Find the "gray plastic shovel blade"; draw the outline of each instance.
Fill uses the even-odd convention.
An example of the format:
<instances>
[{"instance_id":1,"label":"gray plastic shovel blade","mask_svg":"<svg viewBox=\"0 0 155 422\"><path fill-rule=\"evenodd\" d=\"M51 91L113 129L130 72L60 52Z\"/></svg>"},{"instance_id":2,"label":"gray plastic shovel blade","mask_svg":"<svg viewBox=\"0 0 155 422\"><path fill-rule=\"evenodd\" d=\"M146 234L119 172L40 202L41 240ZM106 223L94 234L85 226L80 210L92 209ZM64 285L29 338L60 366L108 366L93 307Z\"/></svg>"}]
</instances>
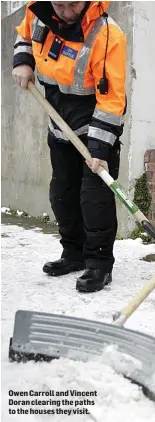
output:
<instances>
[{"instance_id":1,"label":"gray plastic shovel blade","mask_svg":"<svg viewBox=\"0 0 155 422\"><path fill-rule=\"evenodd\" d=\"M42 360L48 362L55 358L64 357L82 361L103 358L103 362L113 367L116 371L121 373L143 387L151 399L155 400L155 338L136 331L130 330L117 326L99 322L60 315L20 310L16 312L14 330L13 336L10 340L9 353L9 359L12 361ZM110 345L114 345L114 349L111 348Z\"/></svg>"}]
</instances>

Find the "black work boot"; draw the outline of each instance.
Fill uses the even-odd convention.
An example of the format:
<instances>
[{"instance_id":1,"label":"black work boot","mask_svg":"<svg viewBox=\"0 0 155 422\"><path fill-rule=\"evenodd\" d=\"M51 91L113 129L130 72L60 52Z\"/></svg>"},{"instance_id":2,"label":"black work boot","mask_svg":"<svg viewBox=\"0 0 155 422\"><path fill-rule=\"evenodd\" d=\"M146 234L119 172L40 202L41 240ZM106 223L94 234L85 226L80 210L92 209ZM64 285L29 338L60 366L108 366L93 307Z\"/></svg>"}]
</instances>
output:
<instances>
[{"instance_id":1,"label":"black work boot","mask_svg":"<svg viewBox=\"0 0 155 422\"><path fill-rule=\"evenodd\" d=\"M98 269L86 269L84 273L81 277L77 279L76 288L79 292L95 292L100 290L104 288L104 286L110 284L112 281L112 273L105 273L105 271Z\"/></svg>"},{"instance_id":2,"label":"black work boot","mask_svg":"<svg viewBox=\"0 0 155 422\"><path fill-rule=\"evenodd\" d=\"M66 258L60 258L59 260L52 262L48 262L44 265L43 270L43 272L47 273L50 276L59 276L71 273L71 272L80 271L85 269L85 264L83 260L73 260Z\"/></svg>"}]
</instances>

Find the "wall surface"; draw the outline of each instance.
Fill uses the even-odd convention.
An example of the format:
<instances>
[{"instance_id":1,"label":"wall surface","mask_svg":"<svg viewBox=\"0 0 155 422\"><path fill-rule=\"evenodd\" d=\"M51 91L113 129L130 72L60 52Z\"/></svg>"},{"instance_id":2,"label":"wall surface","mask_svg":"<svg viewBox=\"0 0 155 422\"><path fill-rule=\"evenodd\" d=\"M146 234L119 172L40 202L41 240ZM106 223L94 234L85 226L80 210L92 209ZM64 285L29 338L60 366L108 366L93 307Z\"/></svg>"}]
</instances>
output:
<instances>
[{"instance_id":1,"label":"wall surface","mask_svg":"<svg viewBox=\"0 0 155 422\"><path fill-rule=\"evenodd\" d=\"M7 3L6 1L1 1L1 19L2 19L7 16L8 12Z\"/></svg>"},{"instance_id":2,"label":"wall surface","mask_svg":"<svg viewBox=\"0 0 155 422\"><path fill-rule=\"evenodd\" d=\"M11 74L13 49L13 44L15 37L14 27L19 24L24 14L24 7L12 15L2 20L2 205L9 206L27 211L32 215L38 216L46 212L53 217L48 198L48 187L52 174L46 137L47 133L47 117L41 107L31 95L22 91L13 81ZM154 31L153 27L155 19L153 2L146 2L116 1L111 3L108 12L117 22L125 33L127 38L127 86L128 108L122 141L121 164L119 180L127 191L133 187L135 178L143 172L144 154L145 150L152 147L154 143L153 118L155 106L155 94L153 90L153 75L155 63L153 45L150 41L154 38ZM130 226L131 219L125 207L118 202L119 234L126 235ZM133 32L134 34L134 53L133 50Z\"/></svg>"},{"instance_id":3,"label":"wall surface","mask_svg":"<svg viewBox=\"0 0 155 422\"><path fill-rule=\"evenodd\" d=\"M11 208L24 210L34 216L42 215L44 212L51 213L51 208L48 199L49 182L52 174L49 156L49 149L47 145L47 117L40 106L30 93L25 92L18 87L13 80L12 75L12 67L13 47L15 36L14 27L21 22L25 12L24 7L13 14L2 20L2 205L11 206Z\"/></svg>"},{"instance_id":4,"label":"wall surface","mask_svg":"<svg viewBox=\"0 0 155 422\"><path fill-rule=\"evenodd\" d=\"M130 190L132 193L135 182L135 179L140 177L145 172L144 157L146 150L150 150L155 148L155 50L154 46L155 32L155 3L150 1L136 1L134 4L134 21L133 44L132 74L133 78L132 83L131 112L131 130L129 154L129 176Z\"/></svg>"},{"instance_id":5,"label":"wall surface","mask_svg":"<svg viewBox=\"0 0 155 422\"><path fill-rule=\"evenodd\" d=\"M119 181L127 193L129 189L129 157L128 159L130 144L131 113L132 87L132 69L133 29L133 2L129 1L123 1L118 2L113 1L108 9L108 11L111 16L119 25L124 32L126 36L127 46L127 59L126 63L127 67L126 72L126 82L127 104L127 113L125 117L125 123L123 135L121 138L122 145L121 152L121 157ZM132 218L126 208L119 202L121 201L117 201L118 227L118 231L120 235L124 236L128 235L129 230L128 229L130 223L130 219Z\"/></svg>"}]
</instances>

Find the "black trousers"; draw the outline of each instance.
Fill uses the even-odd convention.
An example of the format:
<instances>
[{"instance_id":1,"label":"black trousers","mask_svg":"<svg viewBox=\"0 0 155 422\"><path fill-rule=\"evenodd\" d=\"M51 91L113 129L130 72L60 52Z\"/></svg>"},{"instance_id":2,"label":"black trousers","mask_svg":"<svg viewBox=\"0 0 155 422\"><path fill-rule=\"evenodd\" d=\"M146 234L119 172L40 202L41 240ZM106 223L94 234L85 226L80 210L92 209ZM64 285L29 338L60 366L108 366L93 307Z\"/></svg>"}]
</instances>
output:
<instances>
[{"instance_id":1,"label":"black trousers","mask_svg":"<svg viewBox=\"0 0 155 422\"><path fill-rule=\"evenodd\" d=\"M114 263L113 246L117 229L117 222L115 200L114 195L98 175L94 174L85 163L81 155L72 144L57 142L49 133L48 138L48 144L50 148L51 163L53 170L52 179L50 185L50 198L51 206L59 226L60 239L63 249L62 257L69 257L72 259L79 259L84 258L87 268L101 268L107 272L111 271ZM110 173L114 180L118 178L120 155L120 142L117 142L110 152L108 164Z\"/></svg>"}]
</instances>

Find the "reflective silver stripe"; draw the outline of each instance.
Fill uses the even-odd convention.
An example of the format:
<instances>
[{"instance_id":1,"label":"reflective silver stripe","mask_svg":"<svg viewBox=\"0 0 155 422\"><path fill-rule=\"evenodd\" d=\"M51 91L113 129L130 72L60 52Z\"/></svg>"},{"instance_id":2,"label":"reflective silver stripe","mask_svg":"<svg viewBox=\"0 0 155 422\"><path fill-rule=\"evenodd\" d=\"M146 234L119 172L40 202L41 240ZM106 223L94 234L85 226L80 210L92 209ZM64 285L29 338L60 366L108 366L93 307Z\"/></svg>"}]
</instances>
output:
<instances>
[{"instance_id":1,"label":"reflective silver stripe","mask_svg":"<svg viewBox=\"0 0 155 422\"><path fill-rule=\"evenodd\" d=\"M58 82L54 79L48 77L44 75L38 71L37 70L37 75L40 81L41 81L50 85L58 85Z\"/></svg>"},{"instance_id":2,"label":"reflective silver stripe","mask_svg":"<svg viewBox=\"0 0 155 422\"><path fill-rule=\"evenodd\" d=\"M102 141L106 142L112 145L113 146L116 139L116 136L113 134L104 130L102 130L102 129L89 126L88 137L91 137L99 140Z\"/></svg>"},{"instance_id":3,"label":"reflective silver stripe","mask_svg":"<svg viewBox=\"0 0 155 422\"><path fill-rule=\"evenodd\" d=\"M96 20L93 27L86 38L85 42L80 51L76 65L74 75L73 89L75 94L79 95L83 95L84 85L84 78L85 72L88 62L89 56L94 40L101 28L105 26L106 22L105 18L99 17L101 18L96 19ZM92 93L95 93L95 87L92 87L94 92Z\"/></svg>"},{"instance_id":4,"label":"reflective silver stripe","mask_svg":"<svg viewBox=\"0 0 155 422\"><path fill-rule=\"evenodd\" d=\"M76 89L74 85L67 85L59 84L60 91L65 94L83 95L90 95L95 94L95 88L94 86L87 88L81 88L81 89L76 87Z\"/></svg>"},{"instance_id":5,"label":"reflective silver stripe","mask_svg":"<svg viewBox=\"0 0 155 422\"><path fill-rule=\"evenodd\" d=\"M32 23L32 39L33 37L34 31L36 27L37 26L43 28L46 26L41 20L40 21L38 17L35 17Z\"/></svg>"},{"instance_id":6,"label":"reflective silver stripe","mask_svg":"<svg viewBox=\"0 0 155 422\"><path fill-rule=\"evenodd\" d=\"M111 24L117 27L120 31L121 32L123 32L119 25L109 16L108 19L108 24Z\"/></svg>"},{"instance_id":7,"label":"reflective silver stripe","mask_svg":"<svg viewBox=\"0 0 155 422\"><path fill-rule=\"evenodd\" d=\"M19 34L18 34L16 38L15 44L18 44L20 42L26 42L30 44L30 47L32 45L31 41L28 40L24 38Z\"/></svg>"},{"instance_id":8,"label":"reflective silver stripe","mask_svg":"<svg viewBox=\"0 0 155 422\"><path fill-rule=\"evenodd\" d=\"M49 126L48 126L50 131L53 133L56 138L59 138L64 140L69 141L69 139L62 131L58 129L54 129L54 127L50 119L49 120ZM74 133L78 136L82 135L83 134L87 134L88 132L89 125L86 125L74 131Z\"/></svg>"},{"instance_id":9,"label":"reflective silver stripe","mask_svg":"<svg viewBox=\"0 0 155 422\"><path fill-rule=\"evenodd\" d=\"M38 26L45 27L45 24L40 20L39 19L36 15L32 23L33 28L37 23Z\"/></svg>"},{"instance_id":10,"label":"reflective silver stripe","mask_svg":"<svg viewBox=\"0 0 155 422\"><path fill-rule=\"evenodd\" d=\"M105 112L96 107L95 109L92 117L93 117L104 122L108 123L113 125L120 126L123 124L123 116L117 116L117 115Z\"/></svg>"},{"instance_id":11,"label":"reflective silver stripe","mask_svg":"<svg viewBox=\"0 0 155 422\"><path fill-rule=\"evenodd\" d=\"M50 78L44 75L38 71L37 74L39 80L50 85L58 85L61 92L65 94L76 94L75 90L73 86L74 85L66 85L58 83L55 79ZM95 89L94 87L90 87L88 88L84 88L81 90L81 94L80 92L77 94L82 95L90 95L95 93Z\"/></svg>"},{"instance_id":12,"label":"reflective silver stripe","mask_svg":"<svg viewBox=\"0 0 155 422\"><path fill-rule=\"evenodd\" d=\"M106 25L106 20L104 17L101 17L97 18L94 24L94 25L86 38L85 42L80 51L76 65L74 75L74 82L72 87L73 91L73 93L79 95L83 95L86 88L84 88L84 78L85 72L88 62L91 49L96 37L101 29ZM113 19L108 17L108 23L113 25L118 26ZM95 93L95 87L90 87L89 90L93 89L92 90L92 94Z\"/></svg>"},{"instance_id":13,"label":"reflective silver stripe","mask_svg":"<svg viewBox=\"0 0 155 422\"><path fill-rule=\"evenodd\" d=\"M24 46L18 46L17 49L16 47L14 51L15 53L14 52L15 55L19 53L27 53L32 54L32 47L30 46L22 45Z\"/></svg>"},{"instance_id":14,"label":"reflective silver stripe","mask_svg":"<svg viewBox=\"0 0 155 422\"><path fill-rule=\"evenodd\" d=\"M15 45L19 43L23 42L23 45L20 45L14 48L14 55L16 55L16 54L25 52L31 54L32 54L32 43L26 39L25 39L20 35L18 33L15 43ZM24 43L28 43L30 45L24 45Z\"/></svg>"}]
</instances>

